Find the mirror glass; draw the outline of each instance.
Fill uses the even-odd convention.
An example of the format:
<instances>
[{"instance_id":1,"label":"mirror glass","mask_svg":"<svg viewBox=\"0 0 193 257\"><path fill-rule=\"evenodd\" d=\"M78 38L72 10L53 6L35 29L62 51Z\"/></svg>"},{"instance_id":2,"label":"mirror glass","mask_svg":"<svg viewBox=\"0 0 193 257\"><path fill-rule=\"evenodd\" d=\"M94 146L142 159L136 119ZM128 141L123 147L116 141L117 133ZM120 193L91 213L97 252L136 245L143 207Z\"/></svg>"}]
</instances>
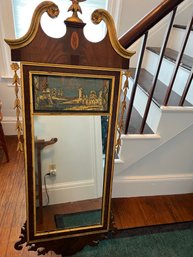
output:
<instances>
[{"instance_id":1,"label":"mirror glass","mask_svg":"<svg viewBox=\"0 0 193 257\"><path fill-rule=\"evenodd\" d=\"M34 177L36 186L35 207L35 220L37 233L40 232L70 229L87 226L102 225L103 186L105 175L106 151L109 117L106 115L59 115L51 115L39 114L32 117L34 138L33 147L34 151L33 155L34 161Z\"/></svg>"}]
</instances>

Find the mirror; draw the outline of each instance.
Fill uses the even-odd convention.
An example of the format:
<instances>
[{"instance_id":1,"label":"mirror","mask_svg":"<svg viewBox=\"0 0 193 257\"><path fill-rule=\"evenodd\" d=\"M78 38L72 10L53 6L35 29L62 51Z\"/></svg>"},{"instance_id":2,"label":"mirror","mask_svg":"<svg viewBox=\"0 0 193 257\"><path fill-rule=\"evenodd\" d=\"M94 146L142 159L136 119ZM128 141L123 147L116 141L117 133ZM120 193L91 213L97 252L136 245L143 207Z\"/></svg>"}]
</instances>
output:
<instances>
[{"instance_id":1,"label":"mirror","mask_svg":"<svg viewBox=\"0 0 193 257\"><path fill-rule=\"evenodd\" d=\"M36 227L37 233L41 232L65 229L71 229L79 227L98 225L102 224L103 187L103 183L105 174L106 148L108 129L108 116L94 115L66 116L57 116L39 115L33 117L34 135L34 160L36 188L36 216Z\"/></svg>"},{"instance_id":2,"label":"mirror","mask_svg":"<svg viewBox=\"0 0 193 257\"><path fill-rule=\"evenodd\" d=\"M118 98L120 91L120 82L121 74L120 70L114 70L73 67L62 65L55 66L44 64L22 63L24 90L23 91L25 115L25 154L28 198L27 217L27 222L30 226L27 231L30 241L49 239L53 240L57 237L68 238L81 235L88 237L92 234L108 232L111 221L110 207L116 130L116 125L118 117Z\"/></svg>"},{"instance_id":3,"label":"mirror","mask_svg":"<svg viewBox=\"0 0 193 257\"><path fill-rule=\"evenodd\" d=\"M113 77L105 75L87 74L64 72L30 71L29 73L31 93L31 111L32 135L33 185L35 189L33 214L34 222L34 227L37 235L43 233L74 230L92 227L102 227L104 219L104 209L105 203L104 199L105 191L104 182L107 176L106 165L108 159L107 154L107 140L109 132L110 108L110 102L112 101L113 83Z\"/></svg>"}]
</instances>

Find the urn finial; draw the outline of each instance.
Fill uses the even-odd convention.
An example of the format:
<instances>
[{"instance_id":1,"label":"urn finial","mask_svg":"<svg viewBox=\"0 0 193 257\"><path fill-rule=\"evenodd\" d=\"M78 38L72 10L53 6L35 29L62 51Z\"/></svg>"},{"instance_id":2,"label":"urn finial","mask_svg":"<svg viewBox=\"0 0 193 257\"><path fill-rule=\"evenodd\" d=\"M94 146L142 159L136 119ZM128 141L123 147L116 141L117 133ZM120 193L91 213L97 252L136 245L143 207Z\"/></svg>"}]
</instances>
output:
<instances>
[{"instance_id":1,"label":"urn finial","mask_svg":"<svg viewBox=\"0 0 193 257\"><path fill-rule=\"evenodd\" d=\"M71 0L72 2L71 6L69 7L68 11L72 11L73 12L72 16L66 19L66 21L76 22L80 23L84 23L83 22L78 16L78 13L79 11L82 15L82 10L79 4L81 2L87 1L85 0Z\"/></svg>"}]
</instances>

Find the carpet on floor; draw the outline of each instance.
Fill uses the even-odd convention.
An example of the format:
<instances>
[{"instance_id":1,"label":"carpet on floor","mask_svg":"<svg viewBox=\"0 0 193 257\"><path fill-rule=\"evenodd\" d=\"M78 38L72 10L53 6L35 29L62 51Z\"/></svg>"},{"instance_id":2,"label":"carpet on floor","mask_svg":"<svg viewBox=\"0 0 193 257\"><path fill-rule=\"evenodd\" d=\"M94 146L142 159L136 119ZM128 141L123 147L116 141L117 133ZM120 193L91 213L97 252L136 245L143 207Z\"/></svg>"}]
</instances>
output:
<instances>
[{"instance_id":1,"label":"carpet on floor","mask_svg":"<svg viewBox=\"0 0 193 257\"><path fill-rule=\"evenodd\" d=\"M87 246L81 251L74 255L74 257L124 257L185 257L193 257L193 225L191 222L189 226L188 222L185 227L175 227L175 225L168 231L164 231L161 225L158 230L154 229L147 232L145 232L149 230L147 228L143 228L140 230L136 230L134 234L132 229L122 233L125 236L114 236L110 239L101 241L97 247L93 247Z\"/></svg>"}]
</instances>

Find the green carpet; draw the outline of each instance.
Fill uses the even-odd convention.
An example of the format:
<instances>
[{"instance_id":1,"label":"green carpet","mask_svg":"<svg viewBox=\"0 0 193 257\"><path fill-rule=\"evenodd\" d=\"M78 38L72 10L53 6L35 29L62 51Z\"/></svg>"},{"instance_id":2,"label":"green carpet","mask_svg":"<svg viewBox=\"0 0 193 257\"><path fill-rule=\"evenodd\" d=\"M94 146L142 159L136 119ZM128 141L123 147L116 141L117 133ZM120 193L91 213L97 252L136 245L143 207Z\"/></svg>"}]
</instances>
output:
<instances>
[{"instance_id":1,"label":"green carpet","mask_svg":"<svg viewBox=\"0 0 193 257\"><path fill-rule=\"evenodd\" d=\"M70 214L59 214L55 215L55 220L56 226L58 229L71 228L86 226L89 226L95 224L101 224L101 210L92 210L94 211L89 211L76 213Z\"/></svg>"},{"instance_id":2,"label":"green carpet","mask_svg":"<svg viewBox=\"0 0 193 257\"><path fill-rule=\"evenodd\" d=\"M146 235L138 235L112 239L101 241L98 246L94 247L87 246L80 252L72 256L81 257L193 257L193 228L190 229L187 229L168 232L155 233Z\"/></svg>"}]
</instances>

